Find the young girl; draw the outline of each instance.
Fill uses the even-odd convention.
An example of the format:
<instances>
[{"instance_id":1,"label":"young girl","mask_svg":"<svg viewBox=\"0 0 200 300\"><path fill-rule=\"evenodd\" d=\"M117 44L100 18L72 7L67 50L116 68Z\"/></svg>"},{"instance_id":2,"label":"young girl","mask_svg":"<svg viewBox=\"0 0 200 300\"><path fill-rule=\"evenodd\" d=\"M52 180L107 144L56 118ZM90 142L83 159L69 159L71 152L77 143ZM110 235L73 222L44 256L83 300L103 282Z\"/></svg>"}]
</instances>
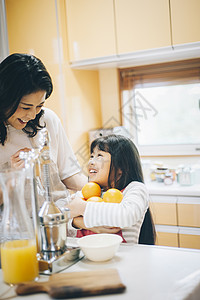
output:
<instances>
[{"instance_id":1,"label":"young girl","mask_svg":"<svg viewBox=\"0 0 200 300\"><path fill-rule=\"evenodd\" d=\"M125 241L135 243L154 244L154 228L150 213L148 206L149 198L148 193L144 184L139 154L133 142L129 139L123 136L117 135L111 135L98 138L91 143L91 155L88 166L89 180L99 184L103 192L111 188L117 188L123 192L123 198L121 203L87 202L81 199L81 197L77 197L67 206L70 208L73 219L73 226L82 229L89 229L95 233L107 232L112 233L118 233L122 228L122 234Z\"/></svg>"}]
</instances>

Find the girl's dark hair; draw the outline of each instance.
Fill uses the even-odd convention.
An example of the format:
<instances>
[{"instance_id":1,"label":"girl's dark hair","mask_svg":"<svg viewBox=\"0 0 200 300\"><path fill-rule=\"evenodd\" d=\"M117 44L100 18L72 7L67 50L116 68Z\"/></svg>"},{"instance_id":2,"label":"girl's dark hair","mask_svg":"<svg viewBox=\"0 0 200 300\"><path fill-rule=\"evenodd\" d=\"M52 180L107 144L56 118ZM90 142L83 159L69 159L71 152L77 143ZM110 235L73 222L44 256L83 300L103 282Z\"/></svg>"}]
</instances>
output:
<instances>
[{"instance_id":1,"label":"girl's dark hair","mask_svg":"<svg viewBox=\"0 0 200 300\"><path fill-rule=\"evenodd\" d=\"M7 137L7 133L6 122L15 112L23 96L40 91L46 91L46 99L51 95L53 88L52 80L44 65L41 60L32 55L16 53L12 54L0 63L0 144L4 145ZM39 121L44 112L42 109L39 114L37 114L35 119L29 121L23 131L28 134L29 137L33 137L37 134L38 130L42 128Z\"/></svg>"},{"instance_id":2,"label":"girl's dark hair","mask_svg":"<svg viewBox=\"0 0 200 300\"><path fill-rule=\"evenodd\" d=\"M111 189L111 175L114 176L114 184L115 188L121 190L125 188L130 182L134 181L143 182L143 176L142 169L140 161L140 157L137 149L133 142L130 139L120 135L116 135L112 134L114 135L110 135L98 138L93 141L91 145L91 154L96 146L100 150L111 153L111 159L110 172L108 180L108 184ZM117 173L120 169L122 173L121 178L117 178Z\"/></svg>"},{"instance_id":3,"label":"girl's dark hair","mask_svg":"<svg viewBox=\"0 0 200 300\"><path fill-rule=\"evenodd\" d=\"M99 150L107 152L111 154L111 160L110 171L108 179L108 185L111 189L111 176L115 175L114 176L114 187L120 190L124 189L130 182L135 181L139 182L144 183L143 174L140 159L139 153L134 143L128 138L124 136L111 134L107 136L97 138L92 142L90 150L91 154L96 146ZM150 210L148 207L141 229L139 239L139 244L155 244L155 230ZM119 170L123 173L120 178L116 178Z\"/></svg>"}]
</instances>

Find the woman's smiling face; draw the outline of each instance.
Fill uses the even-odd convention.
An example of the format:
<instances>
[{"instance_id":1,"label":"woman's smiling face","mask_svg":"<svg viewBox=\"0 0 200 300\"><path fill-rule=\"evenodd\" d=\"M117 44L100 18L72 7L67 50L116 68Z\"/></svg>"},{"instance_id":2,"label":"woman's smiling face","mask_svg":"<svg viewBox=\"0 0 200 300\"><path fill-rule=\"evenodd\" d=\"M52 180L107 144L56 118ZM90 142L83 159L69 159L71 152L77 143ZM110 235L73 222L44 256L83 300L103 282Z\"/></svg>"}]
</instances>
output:
<instances>
[{"instance_id":1,"label":"woman's smiling face","mask_svg":"<svg viewBox=\"0 0 200 300\"><path fill-rule=\"evenodd\" d=\"M22 129L26 126L29 121L35 119L36 115L40 112L44 104L46 95L46 91L41 91L40 89L40 91L26 95L27 96L22 97L17 109L13 115L7 120L7 124L11 125L12 126L16 129Z\"/></svg>"}]
</instances>

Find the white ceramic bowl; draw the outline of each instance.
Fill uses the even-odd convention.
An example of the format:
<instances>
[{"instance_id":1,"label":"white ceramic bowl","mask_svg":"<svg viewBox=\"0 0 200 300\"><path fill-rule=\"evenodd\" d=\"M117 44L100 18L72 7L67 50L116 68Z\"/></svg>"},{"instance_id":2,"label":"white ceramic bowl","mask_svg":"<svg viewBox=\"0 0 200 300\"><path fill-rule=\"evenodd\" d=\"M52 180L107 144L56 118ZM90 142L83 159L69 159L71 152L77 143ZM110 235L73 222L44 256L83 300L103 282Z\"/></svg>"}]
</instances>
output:
<instances>
[{"instance_id":1,"label":"white ceramic bowl","mask_svg":"<svg viewBox=\"0 0 200 300\"><path fill-rule=\"evenodd\" d=\"M83 237L78 239L77 242L78 246L80 247L84 254L89 260L94 261L105 261L111 259L115 254L118 249L120 244L122 241L122 237L116 234L105 234L101 233L103 234L94 234L86 236Z\"/></svg>"}]
</instances>

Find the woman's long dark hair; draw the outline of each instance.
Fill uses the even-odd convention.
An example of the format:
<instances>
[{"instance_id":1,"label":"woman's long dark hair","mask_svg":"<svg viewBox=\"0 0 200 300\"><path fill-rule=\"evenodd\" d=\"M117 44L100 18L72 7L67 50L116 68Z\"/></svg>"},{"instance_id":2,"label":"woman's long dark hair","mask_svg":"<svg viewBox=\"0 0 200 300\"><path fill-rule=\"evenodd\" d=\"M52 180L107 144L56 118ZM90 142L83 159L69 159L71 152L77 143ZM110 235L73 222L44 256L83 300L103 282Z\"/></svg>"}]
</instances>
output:
<instances>
[{"instance_id":1,"label":"woman's long dark hair","mask_svg":"<svg viewBox=\"0 0 200 300\"><path fill-rule=\"evenodd\" d=\"M52 80L41 60L32 55L16 53L12 54L0 63L0 144L4 145L6 141L7 135L6 121L14 114L17 109L22 97L39 91L46 91L46 99L51 95L53 88ZM39 121L44 112L42 109L39 114L37 114L35 119L28 122L26 126L23 130L29 137L33 137L37 134L38 130L42 128L40 125Z\"/></svg>"},{"instance_id":2,"label":"woman's long dark hair","mask_svg":"<svg viewBox=\"0 0 200 300\"><path fill-rule=\"evenodd\" d=\"M120 190L124 189L130 182L135 181L139 182L144 183L143 174L140 159L139 153L135 145L130 139L120 135L116 135L112 134L107 136L97 138L92 142L90 150L91 154L96 146L99 150L107 152L111 154L111 160L110 171L108 180L108 184L111 189L111 176L114 177L114 187ZM149 207L146 212L144 220L141 229L139 239L139 244L155 244L155 230L151 214ZM123 173L120 178L116 178L119 170Z\"/></svg>"}]
</instances>

